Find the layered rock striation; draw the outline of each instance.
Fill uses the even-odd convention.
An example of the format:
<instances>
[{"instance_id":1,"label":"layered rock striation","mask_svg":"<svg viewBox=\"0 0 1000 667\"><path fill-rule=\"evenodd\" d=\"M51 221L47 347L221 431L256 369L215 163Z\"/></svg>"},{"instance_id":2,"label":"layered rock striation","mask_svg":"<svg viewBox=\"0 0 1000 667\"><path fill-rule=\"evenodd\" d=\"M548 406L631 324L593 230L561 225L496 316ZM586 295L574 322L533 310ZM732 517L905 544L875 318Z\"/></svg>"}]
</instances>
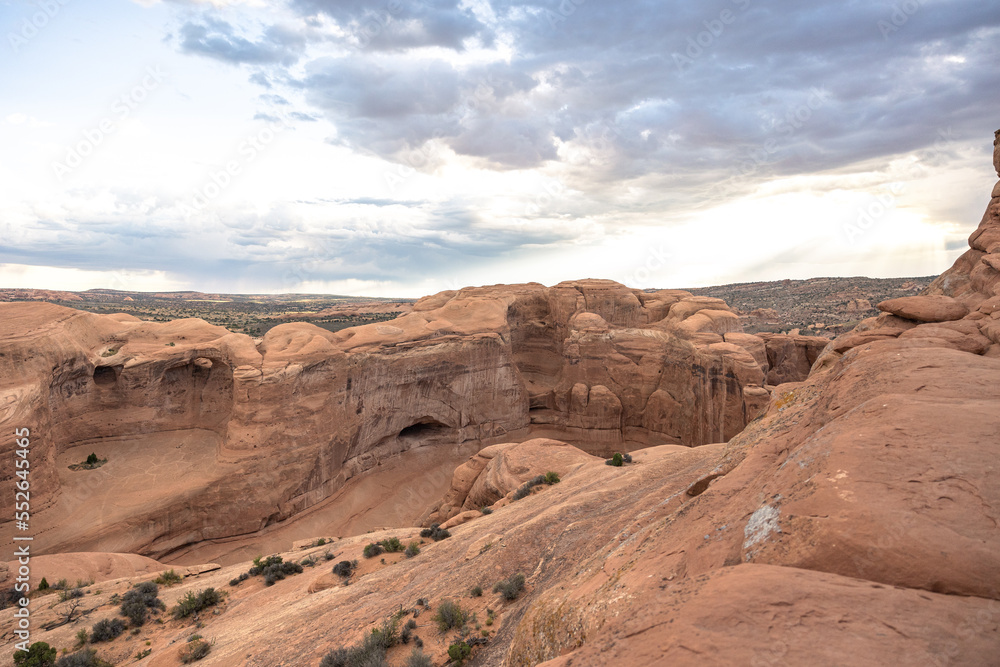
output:
<instances>
[{"instance_id":1,"label":"layered rock striation","mask_svg":"<svg viewBox=\"0 0 1000 667\"><path fill-rule=\"evenodd\" d=\"M386 458L417 447L478 447L536 436L560 437L598 455L658 444L700 445L731 439L769 403L767 384L805 378L815 341L797 337L756 337L741 333L737 316L720 300L669 290L647 293L609 281L587 280L547 287L537 284L471 288L425 297L401 318L332 333L310 324L286 324L271 329L261 343L195 319L152 324L126 315L94 315L44 303L0 303L0 423L6 429L31 428L34 502L42 546L51 551L123 551L163 557L187 545L253 533L321 503L354 476L377 467ZM96 471L69 471L93 450L109 463ZM11 441L5 441L0 481L12 479Z\"/></svg>"}]
</instances>

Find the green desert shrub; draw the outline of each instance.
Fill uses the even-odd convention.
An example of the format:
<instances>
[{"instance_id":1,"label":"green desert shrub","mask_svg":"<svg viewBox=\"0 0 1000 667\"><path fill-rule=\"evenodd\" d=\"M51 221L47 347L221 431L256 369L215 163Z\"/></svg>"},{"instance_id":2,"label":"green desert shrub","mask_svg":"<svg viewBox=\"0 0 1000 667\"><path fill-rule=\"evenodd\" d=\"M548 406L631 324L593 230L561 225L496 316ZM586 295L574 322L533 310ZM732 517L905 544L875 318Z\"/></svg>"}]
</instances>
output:
<instances>
[{"instance_id":1,"label":"green desert shrub","mask_svg":"<svg viewBox=\"0 0 1000 667\"><path fill-rule=\"evenodd\" d=\"M253 565L247 573L251 576L257 576L262 574L266 568L284 563L282 557L277 555L272 555L264 559L260 556L254 559Z\"/></svg>"},{"instance_id":2,"label":"green desert shrub","mask_svg":"<svg viewBox=\"0 0 1000 667\"><path fill-rule=\"evenodd\" d=\"M126 628L125 624L121 619L116 618L112 619L105 619L98 622L91 628L90 639L91 643L96 643L114 640L124 632Z\"/></svg>"},{"instance_id":3,"label":"green desert shrub","mask_svg":"<svg viewBox=\"0 0 1000 667\"><path fill-rule=\"evenodd\" d=\"M15 667L53 667L56 662L57 649L44 642L35 642L29 646L28 650L18 650L13 655L14 663Z\"/></svg>"},{"instance_id":4,"label":"green desert shrub","mask_svg":"<svg viewBox=\"0 0 1000 667\"><path fill-rule=\"evenodd\" d=\"M154 583L166 586L171 586L182 581L183 578L172 569L171 569L158 576L154 581Z\"/></svg>"},{"instance_id":5,"label":"green desert shrub","mask_svg":"<svg viewBox=\"0 0 1000 667\"><path fill-rule=\"evenodd\" d=\"M441 528L439 524L435 523L428 528L423 529L421 532L421 537L425 537L433 539L435 541L439 541L450 537L450 532L446 529Z\"/></svg>"},{"instance_id":6,"label":"green desert shrub","mask_svg":"<svg viewBox=\"0 0 1000 667\"><path fill-rule=\"evenodd\" d=\"M483 591L482 587L477 585L473 587L470 591L470 597L480 597L483 595Z\"/></svg>"},{"instance_id":7,"label":"green desert shrub","mask_svg":"<svg viewBox=\"0 0 1000 667\"><path fill-rule=\"evenodd\" d=\"M42 591L47 590L49 589L49 585L46 578L44 576L39 583L37 590Z\"/></svg>"},{"instance_id":8,"label":"green desert shrub","mask_svg":"<svg viewBox=\"0 0 1000 667\"><path fill-rule=\"evenodd\" d=\"M463 664L465 659L471 655L471 648L466 642L456 642L448 647L448 657L458 665Z\"/></svg>"},{"instance_id":9,"label":"green desert shrub","mask_svg":"<svg viewBox=\"0 0 1000 667\"><path fill-rule=\"evenodd\" d=\"M404 551L405 547L399 539L395 537L392 537L378 542L385 552L390 553L395 553Z\"/></svg>"},{"instance_id":10,"label":"green desert shrub","mask_svg":"<svg viewBox=\"0 0 1000 667\"><path fill-rule=\"evenodd\" d=\"M610 466L621 467L623 464L624 459L622 454L616 452L611 459L606 460L605 463Z\"/></svg>"},{"instance_id":11,"label":"green desert shrub","mask_svg":"<svg viewBox=\"0 0 1000 667\"><path fill-rule=\"evenodd\" d=\"M406 667L433 667L433 664L429 656L425 655L420 648L414 648L407 660Z\"/></svg>"},{"instance_id":12,"label":"green desert shrub","mask_svg":"<svg viewBox=\"0 0 1000 667\"><path fill-rule=\"evenodd\" d=\"M467 618L466 612L461 608L459 604L448 600L444 600L438 606L438 612L432 617L437 623L440 631L443 632L453 628L461 628L464 624Z\"/></svg>"},{"instance_id":13,"label":"green desert shrub","mask_svg":"<svg viewBox=\"0 0 1000 667\"><path fill-rule=\"evenodd\" d=\"M559 475L555 472L551 471L545 474L544 479L544 484L552 485L561 482Z\"/></svg>"},{"instance_id":14,"label":"green desert shrub","mask_svg":"<svg viewBox=\"0 0 1000 667\"><path fill-rule=\"evenodd\" d=\"M353 574L354 568L354 564L350 561L344 560L336 564L333 568L332 572L337 575L343 577L349 577Z\"/></svg>"},{"instance_id":15,"label":"green desert shrub","mask_svg":"<svg viewBox=\"0 0 1000 667\"><path fill-rule=\"evenodd\" d=\"M407 558L411 558L419 555L420 551L419 543L413 540L407 547L404 553Z\"/></svg>"},{"instance_id":16,"label":"green desert shrub","mask_svg":"<svg viewBox=\"0 0 1000 667\"><path fill-rule=\"evenodd\" d=\"M394 618L383 622L381 626L372 630L359 644L346 648L339 648L327 654L320 663L320 667L388 667L385 657L388 649L399 642L399 636L397 632L397 622Z\"/></svg>"},{"instance_id":17,"label":"green desert shrub","mask_svg":"<svg viewBox=\"0 0 1000 667\"><path fill-rule=\"evenodd\" d=\"M363 552L363 556L366 558L372 558L379 555L383 553L383 548L380 544L376 543L370 543L364 547Z\"/></svg>"},{"instance_id":18,"label":"green desert shrub","mask_svg":"<svg viewBox=\"0 0 1000 667\"><path fill-rule=\"evenodd\" d=\"M522 574L515 574L508 578L496 583L493 589L493 593L499 593L507 600L516 600L523 589L525 584L525 576Z\"/></svg>"},{"instance_id":19,"label":"green desert shrub","mask_svg":"<svg viewBox=\"0 0 1000 667\"><path fill-rule=\"evenodd\" d=\"M112 667L109 662L99 659L94 649L89 648L62 657L55 663L55 667Z\"/></svg>"},{"instance_id":20,"label":"green desert shrub","mask_svg":"<svg viewBox=\"0 0 1000 667\"><path fill-rule=\"evenodd\" d=\"M289 562L283 563L273 563L265 567L262 571L262 575L264 579L265 585L271 586L277 581L282 580L287 576L304 572L301 564Z\"/></svg>"},{"instance_id":21,"label":"green desert shrub","mask_svg":"<svg viewBox=\"0 0 1000 667\"><path fill-rule=\"evenodd\" d=\"M198 638L188 642L179 652L178 657L182 663L187 664L197 661L207 656L210 652L211 648L210 644L202 639Z\"/></svg>"},{"instance_id":22,"label":"green desert shrub","mask_svg":"<svg viewBox=\"0 0 1000 667\"><path fill-rule=\"evenodd\" d=\"M181 599L176 607L171 611L175 619L185 618L206 608L218 604L221 600L221 595L213 588L207 588L196 593L189 591L185 597Z\"/></svg>"},{"instance_id":23,"label":"green desert shrub","mask_svg":"<svg viewBox=\"0 0 1000 667\"><path fill-rule=\"evenodd\" d=\"M120 613L128 618L132 627L137 628L143 625L148 618L150 610L156 610L165 609L165 605L158 597L158 585L153 582L144 582L137 585L128 591L121 597Z\"/></svg>"}]
</instances>

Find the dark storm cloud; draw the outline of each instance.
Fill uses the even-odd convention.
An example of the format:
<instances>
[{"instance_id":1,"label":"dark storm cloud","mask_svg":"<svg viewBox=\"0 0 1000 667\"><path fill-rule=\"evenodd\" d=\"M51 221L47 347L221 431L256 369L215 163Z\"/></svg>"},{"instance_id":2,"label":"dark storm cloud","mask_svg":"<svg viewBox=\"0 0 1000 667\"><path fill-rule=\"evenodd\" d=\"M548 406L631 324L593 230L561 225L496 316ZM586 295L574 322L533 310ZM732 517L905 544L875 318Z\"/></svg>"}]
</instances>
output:
<instances>
[{"instance_id":1,"label":"dark storm cloud","mask_svg":"<svg viewBox=\"0 0 1000 667\"><path fill-rule=\"evenodd\" d=\"M337 127L335 142L394 160L434 139L493 168L532 168L557 159L560 141L596 154L580 183L608 184L645 176L672 183L739 181L747 184L774 176L815 171L928 147L947 131L956 141L984 135L995 123L1000 76L1000 4L964 0L882 2L717 0L711 3L639 0L604 3L580 0L491 0L489 22L455 0L417 2L354 0L291 0L288 7L303 22L300 32L272 26L256 41L241 37L232 25L213 19L183 26L184 49L228 61L283 66L302 53L304 39L320 46L340 38L320 37L322 18L336 22L360 47L312 59L298 78L255 71L252 79L270 87L277 79L303 93L307 102ZM432 45L460 51L472 36L489 45L500 34L515 49L509 63L461 67L414 48Z\"/></svg>"},{"instance_id":2,"label":"dark storm cloud","mask_svg":"<svg viewBox=\"0 0 1000 667\"><path fill-rule=\"evenodd\" d=\"M824 2L809 4L739 0L701 5L678 2L530 2L495 0L491 3L502 30L512 36L516 54L508 65L460 69L422 55L386 58L366 52L314 61L298 85L338 128L338 141L388 157L433 138L444 139L453 150L501 168L534 167L556 158L557 138L600 155L584 176L597 184L653 175L668 182L739 180L746 184L773 176L821 170L931 146L944 131L957 140L983 135L995 120L1000 8L991 3L957 2L911 3L906 14L897 4ZM341 20L362 10L357 3L340 4L327 12ZM317 11L317 3L297 2L293 7Z\"/></svg>"}]
</instances>

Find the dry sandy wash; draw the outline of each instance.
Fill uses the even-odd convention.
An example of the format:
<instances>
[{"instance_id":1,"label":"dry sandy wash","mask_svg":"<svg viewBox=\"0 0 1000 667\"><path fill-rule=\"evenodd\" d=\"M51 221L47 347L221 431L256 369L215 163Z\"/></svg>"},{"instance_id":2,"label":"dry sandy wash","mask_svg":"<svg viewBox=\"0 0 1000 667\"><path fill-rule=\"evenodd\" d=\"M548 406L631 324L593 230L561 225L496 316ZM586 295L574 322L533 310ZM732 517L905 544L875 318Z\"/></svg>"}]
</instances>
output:
<instances>
[{"instance_id":1,"label":"dry sandy wash","mask_svg":"<svg viewBox=\"0 0 1000 667\"><path fill-rule=\"evenodd\" d=\"M399 609L409 619L419 597L434 609L413 619L432 664L445 666L455 631L441 633L429 618L445 599L476 613L476 665L845 664L987 665L1000 657L1000 182L967 251L924 295L880 303L881 314L834 340L745 334L726 303L677 291L641 292L607 281L472 288L425 297L398 320L330 333L310 325L286 324L272 330L261 344L193 319L157 325L122 316L97 316L45 304L0 304L0 432L32 428L32 532L35 536L32 579L91 579L78 619L57 625L68 604L50 594L33 598L33 639L72 649L77 631L119 614L112 597L172 566L186 579L159 592L169 607L186 593L213 586L225 593L222 603L199 616L197 633L214 643L203 665L316 665L333 648L355 644ZM94 648L104 659L124 665L148 649L142 665L173 665L197 621L162 617ZM271 587L256 577L230 587L254 555L277 552L287 560L320 559ZM363 558L365 544L390 537L421 542L420 554ZM513 601L492 592L493 583L521 572L526 589ZM4 488L13 489L13 438L4 435L0 472ZM13 609L0 611L5 665L15 643ZM548 471L562 479L515 500L522 483ZM452 536L438 542L419 535L430 522L444 524ZM340 560L359 560L358 571L347 580L330 572ZM92 451L108 462L95 470L70 470ZM413 644L389 649L389 665L404 665ZM632 461L615 468L603 460L613 451L632 451ZM1 534L9 546L15 528L4 515Z\"/></svg>"}]
</instances>

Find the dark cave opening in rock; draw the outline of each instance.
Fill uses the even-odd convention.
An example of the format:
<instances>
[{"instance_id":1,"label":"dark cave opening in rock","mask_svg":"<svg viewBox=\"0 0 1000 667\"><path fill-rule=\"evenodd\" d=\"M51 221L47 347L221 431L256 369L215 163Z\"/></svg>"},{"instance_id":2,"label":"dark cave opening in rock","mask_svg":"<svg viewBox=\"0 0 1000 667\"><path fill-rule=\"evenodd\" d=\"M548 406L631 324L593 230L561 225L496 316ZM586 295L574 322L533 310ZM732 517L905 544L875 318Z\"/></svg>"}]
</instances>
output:
<instances>
[{"instance_id":1,"label":"dark cave opening in rock","mask_svg":"<svg viewBox=\"0 0 1000 667\"><path fill-rule=\"evenodd\" d=\"M434 438L445 437L453 433L454 429L434 419L427 417L416 423L402 429L397 436L401 439L406 439L425 440Z\"/></svg>"},{"instance_id":2,"label":"dark cave opening in rock","mask_svg":"<svg viewBox=\"0 0 1000 667\"><path fill-rule=\"evenodd\" d=\"M107 366L95 367L93 378L96 385L104 387L116 385L117 379L117 374L114 368Z\"/></svg>"}]
</instances>

